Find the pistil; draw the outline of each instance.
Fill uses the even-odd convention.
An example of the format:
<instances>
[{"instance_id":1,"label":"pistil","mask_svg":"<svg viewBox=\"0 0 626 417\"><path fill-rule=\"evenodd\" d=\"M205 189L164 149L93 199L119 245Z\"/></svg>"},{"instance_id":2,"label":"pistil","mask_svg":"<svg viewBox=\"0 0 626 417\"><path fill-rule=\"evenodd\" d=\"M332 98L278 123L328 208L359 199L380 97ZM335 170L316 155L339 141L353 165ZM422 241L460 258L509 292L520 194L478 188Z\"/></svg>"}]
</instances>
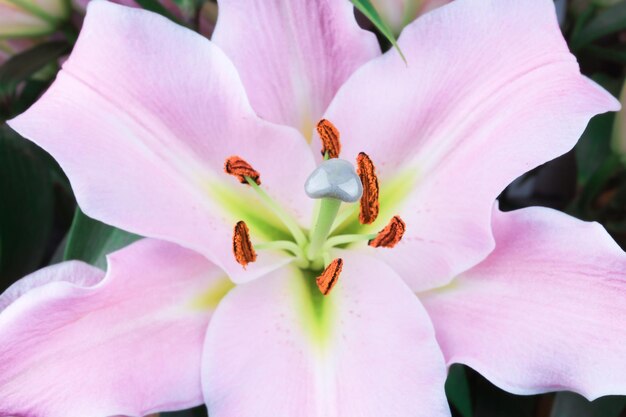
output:
<instances>
[{"instance_id":1,"label":"pistil","mask_svg":"<svg viewBox=\"0 0 626 417\"><path fill-rule=\"evenodd\" d=\"M312 261L316 259L319 255L323 245L331 229L340 207L342 201L334 198L322 198L320 208L315 226L311 231L311 242L308 248L307 255L308 259Z\"/></svg>"},{"instance_id":2,"label":"pistil","mask_svg":"<svg viewBox=\"0 0 626 417\"><path fill-rule=\"evenodd\" d=\"M322 247L332 227L342 202L354 203L361 197L363 190L361 182L352 165L347 161L335 158L323 161L309 177L305 184L305 191L309 197L321 200L318 216L310 234L310 244L307 250L307 256L310 261L316 261L320 256Z\"/></svg>"}]
</instances>

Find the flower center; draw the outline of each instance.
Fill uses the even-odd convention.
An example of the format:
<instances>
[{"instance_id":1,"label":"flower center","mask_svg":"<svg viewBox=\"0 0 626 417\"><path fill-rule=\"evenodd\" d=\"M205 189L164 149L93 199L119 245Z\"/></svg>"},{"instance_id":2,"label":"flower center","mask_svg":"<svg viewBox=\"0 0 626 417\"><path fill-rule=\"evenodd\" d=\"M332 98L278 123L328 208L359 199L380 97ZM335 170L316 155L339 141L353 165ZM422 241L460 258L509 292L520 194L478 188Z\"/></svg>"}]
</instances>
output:
<instances>
[{"instance_id":1,"label":"flower center","mask_svg":"<svg viewBox=\"0 0 626 417\"><path fill-rule=\"evenodd\" d=\"M265 241L255 241L244 221L238 221L234 228L233 239L233 248L235 259L244 267L257 259L257 250L281 250L293 256L295 265L304 270L314 271L318 276L316 282L323 295L327 295L338 280L343 266L343 260L339 258L332 259L331 254L335 248L343 248L361 242L368 241L369 246L391 248L400 241L404 233L406 226L399 216L393 216L385 228L377 233L333 234L333 226L346 221L345 213L352 214L354 210L345 210L340 214L340 205L360 203L358 219L361 225L369 225L375 221L379 213L379 186L375 167L369 156L362 152L358 155L356 162L357 170L350 162L338 158L341 149L339 130L327 120L323 119L318 123L317 130L322 142L323 162L311 173L304 186L305 191L310 198L319 200L313 225L307 232L266 193L261 186L261 174L243 159L238 156L229 157L225 163L225 172L234 176L242 183L251 186L266 207L271 210L290 232L292 239Z\"/></svg>"}]
</instances>

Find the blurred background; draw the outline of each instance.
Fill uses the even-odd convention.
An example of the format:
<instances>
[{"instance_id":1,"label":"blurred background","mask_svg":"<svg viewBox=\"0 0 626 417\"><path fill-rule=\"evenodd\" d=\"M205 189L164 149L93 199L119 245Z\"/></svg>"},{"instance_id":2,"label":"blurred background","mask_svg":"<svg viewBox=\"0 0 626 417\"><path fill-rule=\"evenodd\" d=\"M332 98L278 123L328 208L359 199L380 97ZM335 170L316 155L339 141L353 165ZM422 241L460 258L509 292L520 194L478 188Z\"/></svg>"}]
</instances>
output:
<instances>
[{"instance_id":1,"label":"blurred background","mask_svg":"<svg viewBox=\"0 0 626 417\"><path fill-rule=\"evenodd\" d=\"M87 0L0 0L0 292L25 275L43 266L69 259L79 259L104 268L106 254L130 243L139 237L88 218L77 207L70 185L59 166L46 152L22 138L4 123L28 108L52 82L65 57L70 53L81 27ZM626 250L626 111L598 116L592 120L576 147L567 154L538 168L516 180L500 196L500 207L508 210L534 205L552 207L582 219L600 222L621 246ZM624 83L626 59L626 0L557 0L555 4L563 33L583 72L624 102L626 98ZM530 396L515 396L498 389L467 366L453 365L447 382L446 391L455 416L470 417L626 417L626 397L605 397L590 403L572 392ZM120 0L116 2L153 11L210 38L219 12L216 2L201 0ZM391 5L399 3L388 0L354 1L358 20L363 27L376 33L383 48L389 49L408 17L399 19ZM414 5L410 20L451 0L406 0ZM162 416L192 417L206 416L206 409L202 408Z\"/></svg>"}]
</instances>

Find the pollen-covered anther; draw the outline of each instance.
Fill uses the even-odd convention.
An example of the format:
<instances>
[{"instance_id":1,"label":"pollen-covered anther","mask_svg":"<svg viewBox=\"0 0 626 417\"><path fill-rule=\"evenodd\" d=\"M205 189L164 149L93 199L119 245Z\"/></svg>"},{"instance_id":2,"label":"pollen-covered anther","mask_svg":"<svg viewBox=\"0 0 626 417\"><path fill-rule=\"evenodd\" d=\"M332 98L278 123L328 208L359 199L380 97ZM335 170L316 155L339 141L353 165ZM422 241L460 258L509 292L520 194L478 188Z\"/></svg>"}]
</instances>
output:
<instances>
[{"instance_id":1,"label":"pollen-covered anther","mask_svg":"<svg viewBox=\"0 0 626 417\"><path fill-rule=\"evenodd\" d=\"M324 296L328 295L337 282L342 270L343 264L343 260L340 258L336 258L328 265L321 275L317 277L316 282L318 287L320 291Z\"/></svg>"},{"instance_id":2,"label":"pollen-covered anther","mask_svg":"<svg viewBox=\"0 0 626 417\"><path fill-rule=\"evenodd\" d=\"M359 222L362 224L370 224L374 222L378 216L379 212L379 186L375 168L369 156L362 151L357 157L357 173L362 183L363 189L363 193L361 197L360 204Z\"/></svg>"},{"instance_id":3,"label":"pollen-covered anther","mask_svg":"<svg viewBox=\"0 0 626 417\"><path fill-rule=\"evenodd\" d=\"M246 177L250 177L257 185L261 185L260 174L246 161L238 156L232 156L226 159L224 167L225 172L238 178L242 184L247 184Z\"/></svg>"},{"instance_id":4,"label":"pollen-covered anther","mask_svg":"<svg viewBox=\"0 0 626 417\"><path fill-rule=\"evenodd\" d=\"M257 256L250 239L249 229L244 221L238 221L234 228L233 241L233 250L236 261L245 268L247 264L256 261Z\"/></svg>"},{"instance_id":5,"label":"pollen-covered anther","mask_svg":"<svg viewBox=\"0 0 626 417\"><path fill-rule=\"evenodd\" d=\"M375 238L369 241L369 246L378 247L393 248L402 238L406 229L406 225L402 219L398 216L394 216L389 222L386 227L379 232Z\"/></svg>"},{"instance_id":6,"label":"pollen-covered anther","mask_svg":"<svg viewBox=\"0 0 626 417\"><path fill-rule=\"evenodd\" d=\"M322 143L321 155L325 155L328 154L329 159L338 158L341 150L340 134L337 128L329 121L325 119L321 119L317 125L317 131Z\"/></svg>"}]
</instances>

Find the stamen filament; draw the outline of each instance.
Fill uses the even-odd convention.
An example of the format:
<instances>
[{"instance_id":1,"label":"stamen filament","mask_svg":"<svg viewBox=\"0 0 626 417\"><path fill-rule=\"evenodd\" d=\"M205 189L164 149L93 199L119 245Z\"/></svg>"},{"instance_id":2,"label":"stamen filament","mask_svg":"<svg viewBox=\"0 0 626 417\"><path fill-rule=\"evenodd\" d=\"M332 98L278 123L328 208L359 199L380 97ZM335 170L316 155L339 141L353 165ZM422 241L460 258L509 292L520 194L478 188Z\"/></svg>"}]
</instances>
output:
<instances>
[{"instance_id":1,"label":"stamen filament","mask_svg":"<svg viewBox=\"0 0 626 417\"><path fill-rule=\"evenodd\" d=\"M291 252L296 258L296 265L300 268L305 268L305 269L310 267L310 262L306 257L302 248L295 243L290 241L274 241L270 242L262 242L254 244L257 250L283 250Z\"/></svg>"},{"instance_id":2,"label":"stamen filament","mask_svg":"<svg viewBox=\"0 0 626 417\"><path fill-rule=\"evenodd\" d=\"M289 214L284 211L279 205L275 203L273 199L255 182L253 178L246 176L245 178L248 183L257 193L265 205L277 215L277 216L289 230L299 246L304 246L307 240L306 237L301 229Z\"/></svg>"},{"instance_id":3,"label":"stamen filament","mask_svg":"<svg viewBox=\"0 0 626 417\"><path fill-rule=\"evenodd\" d=\"M275 250L285 250L290 252L294 255L298 257L304 257L303 251L298 245L293 242L280 240L281 241L263 242L255 243L254 245L255 249L260 250L268 250L266 249Z\"/></svg>"},{"instance_id":4,"label":"stamen filament","mask_svg":"<svg viewBox=\"0 0 626 417\"><path fill-rule=\"evenodd\" d=\"M323 198L321 201L320 208L315 226L311 231L310 237L311 241L307 254L309 260L313 260L317 258L327 236L331 229L342 201L334 198Z\"/></svg>"},{"instance_id":5,"label":"stamen filament","mask_svg":"<svg viewBox=\"0 0 626 417\"><path fill-rule=\"evenodd\" d=\"M373 239L378 235L375 233L371 234L350 234L334 236L328 239L324 245L324 249L327 250L331 248L336 246L364 241L368 241Z\"/></svg>"}]
</instances>

